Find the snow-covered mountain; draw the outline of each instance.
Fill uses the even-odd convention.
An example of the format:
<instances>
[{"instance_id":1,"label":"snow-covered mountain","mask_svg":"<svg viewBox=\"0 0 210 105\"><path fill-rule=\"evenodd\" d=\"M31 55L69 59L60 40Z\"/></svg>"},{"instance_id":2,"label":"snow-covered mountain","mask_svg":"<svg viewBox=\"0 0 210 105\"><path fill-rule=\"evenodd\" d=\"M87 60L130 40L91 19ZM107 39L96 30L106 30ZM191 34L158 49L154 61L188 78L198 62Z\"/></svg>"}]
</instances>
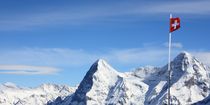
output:
<instances>
[{"instance_id":1,"label":"snow-covered mountain","mask_svg":"<svg viewBox=\"0 0 210 105\"><path fill-rule=\"evenodd\" d=\"M209 91L209 68L204 65L195 58L188 53L186 52L182 52L184 53L181 53L171 62L172 66L172 75L171 96L171 100L172 104L179 105L187 105L195 103L202 100L208 96L210 92ZM167 65L162 68L153 68L152 70L148 69L153 72L148 73L148 76L145 77L144 75L142 76L142 70L137 70L133 73L139 77L142 77L144 78L144 82L149 85L149 89L146 95L145 100L145 104L154 105L158 105L167 104L167 95L168 85L167 80L168 74L167 69ZM147 70L143 70L144 71L149 71Z\"/></svg>"},{"instance_id":2,"label":"snow-covered mountain","mask_svg":"<svg viewBox=\"0 0 210 105\"><path fill-rule=\"evenodd\" d=\"M210 105L210 94L209 96L202 100L191 105Z\"/></svg>"},{"instance_id":3,"label":"snow-covered mountain","mask_svg":"<svg viewBox=\"0 0 210 105\"><path fill-rule=\"evenodd\" d=\"M112 105L160 105L167 104L168 76L167 65L160 68L151 66L139 68L132 72L123 73L119 73L103 60L97 60L91 67L80 84L76 91L63 100L55 101L47 104L52 105ZM177 105L187 105L192 104L205 99L209 94L209 68L204 65L195 58L186 52L181 52L171 63L172 67L171 96L171 100L172 104Z\"/></svg>"},{"instance_id":4,"label":"snow-covered mountain","mask_svg":"<svg viewBox=\"0 0 210 105\"><path fill-rule=\"evenodd\" d=\"M119 73L103 60L99 59L101 60L96 61L91 67L80 84L78 88L73 95L64 100L59 102L51 103L48 105L99 105L108 104L112 105L123 104L127 103L128 104L135 104L136 102L140 103L144 103L145 95L145 94L148 89L148 85L142 82L140 78L137 78L129 74L127 74Z\"/></svg>"},{"instance_id":5,"label":"snow-covered mountain","mask_svg":"<svg viewBox=\"0 0 210 105\"><path fill-rule=\"evenodd\" d=\"M19 87L12 83L5 83L1 85L0 86L0 105L45 105L48 101L53 100L59 96L59 97L63 98L67 96L68 95L73 93L75 89L74 88L63 85L48 84L44 84L39 87L35 88L23 88Z\"/></svg>"},{"instance_id":6,"label":"snow-covered mountain","mask_svg":"<svg viewBox=\"0 0 210 105\"><path fill-rule=\"evenodd\" d=\"M0 104L5 105L46 105L44 104L51 105L162 105L167 104L168 79L168 75L167 64L163 67L154 67L150 66L138 68L132 72L121 73L117 71L109 65L105 60L99 59L92 65L79 85L77 89L64 86L53 85L45 84L40 87L32 89L20 88L14 85L9 83L1 85L0 98ZM173 105L188 105L192 104L197 105L204 105L210 103L210 84L209 73L210 69L199 61L193 56L186 52L181 52L171 63L172 76L171 87L171 101Z\"/></svg>"}]
</instances>

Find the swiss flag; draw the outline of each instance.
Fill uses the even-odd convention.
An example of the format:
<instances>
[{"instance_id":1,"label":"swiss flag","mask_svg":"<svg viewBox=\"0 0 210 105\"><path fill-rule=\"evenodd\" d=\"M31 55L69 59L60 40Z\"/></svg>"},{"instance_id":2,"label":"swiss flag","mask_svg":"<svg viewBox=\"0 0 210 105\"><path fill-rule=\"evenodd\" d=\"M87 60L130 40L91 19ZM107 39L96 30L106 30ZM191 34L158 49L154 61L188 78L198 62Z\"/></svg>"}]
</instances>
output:
<instances>
[{"instance_id":1,"label":"swiss flag","mask_svg":"<svg viewBox=\"0 0 210 105\"><path fill-rule=\"evenodd\" d=\"M180 28L180 18L176 17L177 18L170 18L170 32L172 32Z\"/></svg>"}]
</instances>

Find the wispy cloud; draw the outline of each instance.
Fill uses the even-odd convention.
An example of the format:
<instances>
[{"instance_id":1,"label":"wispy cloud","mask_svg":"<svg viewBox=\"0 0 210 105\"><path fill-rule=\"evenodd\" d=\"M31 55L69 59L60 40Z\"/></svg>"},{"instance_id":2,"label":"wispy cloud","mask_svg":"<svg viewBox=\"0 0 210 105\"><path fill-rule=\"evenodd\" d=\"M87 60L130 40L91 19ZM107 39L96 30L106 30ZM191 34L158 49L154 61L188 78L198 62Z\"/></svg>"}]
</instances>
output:
<instances>
[{"instance_id":1,"label":"wispy cloud","mask_svg":"<svg viewBox=\"0 0 210 105\"><path fill-rule=\"evenodd\" d=\"M105 55L105 59L107 59L111 62L117 63L123 65L159 65L164 64L164 59L165 61L167 57L167 50L165 49L149 48L134 48L132 49L128 49L114 50L110 52L106 57ZM161 63L159 62L160 60L161 62Z\"/></svg>"},{"instance_id":2,"label":"wispy cloud","mask_svg":"<svg viewBox=\"0 0 210 105\"><path fill-rule=\"evenodd\" d=\"M33 64L37 65L56 66L56 67L63 66L73 66L71 67L81 66L85 65L87 62L94 61L98 55L92 54L86 51L78 49L74 49L56 48L21 48L23 49L18 49L12 50L14 49L0 51L0 64L17 64L19 65L24 64L29 65Z\"/></svg>"},{"instance_id":3,"label":"wispy cloud","mask_svg":"<svg viewBox=\"0 0 210 105\"><path fill-rule=\"evenodd\" d=\"M49 67L41 66L37 66L21 65L0 65L0 74L12 74L27 75L44 75L55 74L60 70L57 68Z\"/></svg>"},{"instance_id":4,"label":"wispy cloud","mask_svg":"<svg viewBox=\"0 0 210 105\"><path fill-rule=\"evenodd\" d=\"M27 48L12 50L8 50L0 51L0 64L5 65L15 64L20 65L43 65L53 67L64 67L68 68L85 66L89 66L96 60L100 58L104 59L116 65L128 66L133 65L131 66L144 65L151 65L160 66L166 64L167 58L167 48L146 47L148 48L142 48L120 49L113 49L101 52L91 52L83 50L72 49L54 48ZM173 55L175 55L181 50L179 49L175 49L172 51L174 51Z\"/></svg>"},{"instance_id":5,"label":"wispy cloud","mask_svg":"<svg viewBox=\"0 0 210 105\"><path fill-rule=\"evenodd\" d=\"M133 68L141 66L151 65L156 66L163 66L167 63L168 51L167 47L163 48L163 47L162 47L149 46L140 48L120 49L113 49L101 52L92 52L85 50L58 48L27 48L8 50L0 51L0 73L9 74L30 74L34 75L47 74L52 74L59 73L59 70L63 70L57 68L70 68L67 70L71 70L71 68L78 68L86 66L89 67L96 60L100 58L104 59L114 65L112 66L125 67L129 67ZM210 52L194 51L191 50L190 52L202 62L205 64L210 65ZM172 57L174 57L184 49L178 48L177 47L172 49ZM28 66L30 65L37 65L35 66Z\"/></svg>"},{"instance_id":6,"label":"wispy cloud","mask_svg":"<svg viewBox=\"0 0 210 105\"><path fill-rule=\"evenodd\" d=\"M90 23L100 23L101 21L105 21L112 20L111 22L119 20L119 17L125 17L125 20L129 20L128 16L129 17L134 17L138 16L139 20L143 18L139 18L141 16L149 16L159 14L162 13L179 13L187 15L191 14L202 15L210 15L210 1L204 0L206 1L169 1L171 2L165 1L152 2L140 1L130 1L118 3L106 3L102 5L97 6L93 4L84 5L83 7L79 6L68 6L54 10L50 10L42 12L38 12L20 13L22 12L17 10L17 13L6 16L7 18L0 19L0 29L3 30L25 29L32 27L48 26L49 25L53 26L59 24L78 25ZM130 20L135 20L134 18L130 18ZM18 13L21 15L16 15ZM115 18L118 17L117 19Z\"/></svg>"},{"instance_id":7,"label":"wispy cloud","mask_svg":"<svg viewBox=\"0 0 210 105\"><path fill-rule=\"evenodd\" d=\"M210 1L206 0L198 1L189 0L187 1L177 1L161 3L160 4L151 6L151 8L147 10L154 13L174 13L189 14L206 15L210 15L210 9L209 4L210 6Z\"/></svg>"},{"instance_id":8,"label":"wispy cloud","mask_svg":"<svg viewBox=\"0 0 210 105\"><path fill-rule=\"evenodd\" d=\"M178 42L173 42L171 45L171 47L176 48L183 48L183 47L182 43ZM166 47L168 47L169 46L167 41L166 43L162 44Z\"/></svg>"},{"instance_id":9,"label":"wispy cloud","mask_svg":"<svg viewBox=\"0 0 210 105\"><path fill-rule=\"evenodd\" d=\"M192 51L192 54L205 64L209 66L210 66L210 51Z\"/></svg>"}]
</instances>

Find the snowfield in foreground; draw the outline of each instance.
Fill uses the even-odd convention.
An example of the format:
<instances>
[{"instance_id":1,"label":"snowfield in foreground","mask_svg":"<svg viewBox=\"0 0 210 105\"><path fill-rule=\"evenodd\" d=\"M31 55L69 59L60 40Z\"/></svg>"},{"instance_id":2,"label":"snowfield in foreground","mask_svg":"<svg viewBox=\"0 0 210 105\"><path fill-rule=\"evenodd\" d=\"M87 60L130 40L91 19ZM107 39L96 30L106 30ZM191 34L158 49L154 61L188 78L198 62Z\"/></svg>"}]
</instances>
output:
<instances>
[{"instance_id":1,"label":"snowfield in foreground","mask_svg":"<svg viewBox=\"0 0 210 105\"><path fill-rule=\"evenodd\" d=\"M20 88L15 85L11 83L7 83L0 85L0 105L160 105L167 104L167 96L168 84L167 80L168 76L167 65L160 67L153 67L151 66L138 68L134 71L123 73L117 71L109 65L105 60L99 59L92 65L81 82L77 88L59 85L45 84L39 87L35 88ZM173 105L188 105L192 104L197 105L201 105L210 104L210 93L209 89L210 85L209 73L210 69L187 52L182 52L171 62L172 68L171 101Z\"/></svg>"}]
</instances>

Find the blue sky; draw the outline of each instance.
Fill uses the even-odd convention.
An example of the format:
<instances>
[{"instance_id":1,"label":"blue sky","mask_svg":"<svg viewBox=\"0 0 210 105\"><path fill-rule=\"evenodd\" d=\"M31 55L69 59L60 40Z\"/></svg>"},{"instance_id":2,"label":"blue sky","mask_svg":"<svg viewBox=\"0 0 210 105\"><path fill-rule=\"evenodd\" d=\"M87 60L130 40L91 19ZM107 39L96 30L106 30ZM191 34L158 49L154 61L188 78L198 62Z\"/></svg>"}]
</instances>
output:
<instances>
[{"instance_id":1,"label":"blue sky","mask_svg":"<svg viewBox=\"0 0 210 105\"><path fill-rule=\"evenodd\" d=\"M80 82L89 68L97 59L101 58L107 60L116 70L123 72L130 71L137 67L149 65L158 66L164 66L167 62L167 46L169 27L169 13L173 13L173 17L181 17L181 29L173 33L173 49L172 55L173 57L182 51L187 51L191 53L207 65L210 65L210 48L209 44L210 22L210 1L206 0L181 0L176 1L154 0L149 1L147 0L106 0L102 1L94 0L75 1L71 0L23 0L21 1L11 0L0 1L0 83L8 82L12 82L22 86L37 86L43 83L48 83L67 84L73 86Z\"/></svg>"}]
</instances>

